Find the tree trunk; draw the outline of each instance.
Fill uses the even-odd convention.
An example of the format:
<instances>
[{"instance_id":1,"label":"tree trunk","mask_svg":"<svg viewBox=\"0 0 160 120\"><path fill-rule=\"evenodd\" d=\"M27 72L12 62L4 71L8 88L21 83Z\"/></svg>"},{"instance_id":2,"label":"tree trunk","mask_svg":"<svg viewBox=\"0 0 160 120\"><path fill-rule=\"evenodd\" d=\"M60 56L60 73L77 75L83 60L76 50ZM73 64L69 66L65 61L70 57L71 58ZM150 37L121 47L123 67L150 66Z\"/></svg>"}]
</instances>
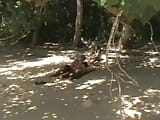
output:
<instances>
[{"instance_id":1,"label":"tree trunk","mask_svg":"<svg viewBox=\"0 0 160 120\"><path fill-rule=\"evenodd\" d=\"M82 26L83 12L83 0L77 0L77 14L75 24L75 32L73 40L73 44L75 47L79 47L79 46L81 42L81 32Z\"/></svg>"},{"instance_id":2,"label":"tree trunk","mask_svg":"<svg viewBox=\"0 0 160 120\"><path fill-rule=\"evenodd\" d=\"M31 47L34 47L38 42L38 37L39 31L43 22L42 14L43 14L44 9L43 5L40 9L40 14L35 28L33 32L33 34L31 43Z\"/></svg>"},{"instance_id":3,"label":"tree trunk","mask_svg":"<svg viewBox=\"0 0 160 120\"><path fill-rule=\"evenodd\" d=\"M133 34L133 30L132 30L130 25L126 24L123 26L123 34L121 39L122 45L123 50L124 49L128 49L129 47L129 40L130 38Z\"/></svg>"},{"instance_id":4,"label":"tree trunk","mask_svg":"<svg viewBox=\"0 0 160 120\"><path fill-rule=\"evenodd\" d=\"M127 19L125 15L122 14L120 18L119 17L119 22L123 25L122 36L121 37L121 41L119 41L121 45L121 48L126 49L130 48L129 47L129 40L132 35L133 35L134 31L131 25L130 24L130 23ZM111 7L106 9L111 13L116 16L119 14L120 10L115 7Z\"/></svg>"}]
</instances>

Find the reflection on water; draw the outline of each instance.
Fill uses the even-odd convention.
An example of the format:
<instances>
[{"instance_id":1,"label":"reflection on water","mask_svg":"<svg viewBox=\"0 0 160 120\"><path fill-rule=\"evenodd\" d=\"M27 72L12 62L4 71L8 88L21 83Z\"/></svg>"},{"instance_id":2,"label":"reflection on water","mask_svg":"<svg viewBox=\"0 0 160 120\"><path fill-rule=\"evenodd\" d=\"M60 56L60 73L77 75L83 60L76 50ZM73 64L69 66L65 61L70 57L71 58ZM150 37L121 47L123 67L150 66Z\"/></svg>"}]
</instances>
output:
<instances>
[{"instance_id":1,"label":"reflection on water","mask_svg":"<svg viewBox=\"0 0 160 120\"><path fill-rule=\"evenodd\" d=\"M154 118L156 119L159 118L160 112L160 90L153 89L149 89L145 91L143 96L133 97L131 97L127 95L122 95L121 98L121 110L117 111L117 115L118 114L125 120L127 119L132 120L150 120Z\"/></svg>"}]
</instances>

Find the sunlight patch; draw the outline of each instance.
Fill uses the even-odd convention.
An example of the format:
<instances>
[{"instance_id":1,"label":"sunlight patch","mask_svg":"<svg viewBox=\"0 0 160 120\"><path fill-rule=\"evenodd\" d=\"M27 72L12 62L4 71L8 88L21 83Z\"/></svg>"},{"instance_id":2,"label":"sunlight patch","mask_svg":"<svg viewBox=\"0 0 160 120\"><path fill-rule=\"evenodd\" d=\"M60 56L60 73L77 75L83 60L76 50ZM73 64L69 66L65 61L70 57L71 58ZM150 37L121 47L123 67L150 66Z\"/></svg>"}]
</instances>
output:
<instances>
[{"instance_id":1,"label":"sunlight patch","mask_svg":"<svg viewBox=\"0 0 160 120\"><path fill-rule=\"evenodd\" d=\"M51 64L55 64L68 63L72 62L73 60L72 61L69 57L63 56L51 56L53 57L41 58L36 61L31 62L23 61L14 62L5 67L0 69L0 74L2 75L10 73L8 72L10 71L23 70L27 68L38 67Z\"/></svg>"},{"instance_id":2,"label":"sunlight patch","mask_svg":"<svg viewBox=\"0 0 160 120\"><path fill-rule=\"evenodd\" d=\"M96 80L89 80L81 85L81 86L76 87L75 89L80 89L78 90L85 89L92 89L96 86L95 85L99 84L98 85L105 81L105 79L100 79Z\"/></svg>"},{"instance_id":3,"label":"sunlight patch","mask_svg":"<svg viewBox=\"0 0 160 120\"><path fill-rule=\"evenodd\" d=\"M40 72L35 75L32 75L26 77L31 79L32 78L36 78L46 76L48 74L53 73L53 71L48 71L50 72L45 72L41 73L43 72L40 73Z\"/></svg>"},{"instance_id":4,"label":"sunlight patch","mask_svg":"<svg viewBox=\"0 0 160 120\"><path fill-rule=\"evenodd\" d=\"M22 114L25 112L28 112L30 110L37 110L37 107L30 107L32 106L32 102L31 97L36 93L32 90L27 90L20 85L16 84L12 84L7 87L7 88L3 90L1 94L2 96L6 96L6 100L3 105L3 109L2 111L4 115L4 118L8 118L9 120L9 117L19 114L19 113ZM19 111L21 112L18 112Z\"/></svg>"},{"instance_id":5,"label":"sunlight patch","mask_svg":"<svg viewBox=\"0 0 160 120\"><path fill-rule=\"evenodd\" d=\"M46 65L51 64L58 64L66 62L64 63L69 62L71 62L71 59L69 57L63 56L53 56L51 57L46 58L42 58L38 61L32 62L27 62L19 64L20 65L21 65L25 68L30 67L34 67Z\"/></svg>"},{"instance_id":6,"label":"sunlight patch","mask_svg":"<svg viewBox=\"0 0 160 120\"><path fill-rule=\"evenodd\" d=\"M131 97L128 97L130 96L125 95L121 96L121 98L122 105L123 107L124 105L123 110L119 111L121 110L117 111L117 114L121 115L126 118L129 117L133 119L136 119L134 118L139 119L140 119L142 115L142 113L137 110L133 108L132 107L137 104L141 102L142 102L139 97L135 97L130 100L126 99Z\"/></svg>"},{"instance_id":7,"label":"sunlight patch","mask_svg":"<svg viewBox=\"0 0 160 120\"><path fill-rule=\"evenodd\" d=\"M156 89L147 89L144 93L144 95L137 97L133 97L126 95L122 95L121 98L121 102L120 106L117 106L121 108L121 109L116 112L117 114L121 116L125 119L126 118L130 118L130 120L139 119L143 119L145 120L147 118L147 114L151 114L149 116L155 115L153 116L159 116L160 114L160 90Z\"/></svg>"},{"instance_id":8,"label":"sunlight patch","mask_svg":"<svg viewBox=\"0 0 160 120\"><path fill-rule=\"evenodd\" d=\"M71 80L64 80L56 79L58 80L54 80L54 82L44 84L44 86L50 87L53 86L62 90L67 88L68 85L74 82L70 81Z\"/></svg>"}]
</instances>

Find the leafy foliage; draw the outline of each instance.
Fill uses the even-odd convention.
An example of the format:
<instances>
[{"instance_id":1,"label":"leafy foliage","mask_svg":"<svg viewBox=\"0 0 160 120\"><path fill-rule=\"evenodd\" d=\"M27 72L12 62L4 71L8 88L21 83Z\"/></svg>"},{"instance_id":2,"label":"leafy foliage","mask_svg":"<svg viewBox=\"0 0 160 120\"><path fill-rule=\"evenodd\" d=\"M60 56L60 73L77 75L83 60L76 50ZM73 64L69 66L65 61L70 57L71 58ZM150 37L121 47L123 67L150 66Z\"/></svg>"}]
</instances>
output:
<instances>
[{"instance_id":1,"label":"leafy foliage","mask_svg":"<svg viewBox=\"0 0 160 120\"><path fill-rule=\"evenodd\" d=\"M35 24L38 19L39 14L38 13L38 9L36 9L31 6L27 3L23 1L18 0L14 0L12 1L4 2L3 6L1 6L4 11L6 12L2 12L1 17L2 19L0 28L1 32L0 38L4 38L8 36L16 34L17 39L11 41L14 42L19 38L23 37L26 34L30 32L34 29L36 28Z\"/></svg>"},{"instance_id":2,"label":"leafy foliage","mask_svg":"<svg viewBox=\"0 0 160 120\"><path fill-rule=\"evenodd\" d=\"M70 42L73 38L75 25L76 9L76 0L49 0L45 5L42 14L40 6L36 6L35 0L9 0L11 1L0 0L0 38L7 38L9 36L16 35L10 39L13 43L19 39L24 40L23 36L25 36L26 43L30 44L33 37L34 32L37 31L38 43L51 42ZM128 19L128 20L133 21L135 20L144 24L148 22L152 17L160 11L160 5L159 7L160 1L158 0L102 0L84 0L84 13L83 20L82 37L86 40L95 40L96 37L99 40L104 40L110 33L110 27L112 23L112 17L107 13L105 8L112 7L116 7L116 8L124 10L124 13ZM154 27L157 25L158 21L150 20L155 22ZM158 31L158 26L155 31ZM27 1L33 1L31 2L25 2ZM42 0L37 0L40 1Z\"/></svg>"},{"instance_id":3,"label":"leafy foliage","mask_svg":"<svg viewBox=\"0 0 160 120\"><path fill-rule=\"evenodd\" d=\"M160 11L160 1L158 0L151 0L153 1L149 0L101 0L101 2L100 2L102 6L109 7L117 7L119 10L119 8L123 10L125 14L128 18L130 20L136 19L140 20L143 24L147 23L151 18L153 15L157 14L158 11Z\"/></svg>"}]
</instances>

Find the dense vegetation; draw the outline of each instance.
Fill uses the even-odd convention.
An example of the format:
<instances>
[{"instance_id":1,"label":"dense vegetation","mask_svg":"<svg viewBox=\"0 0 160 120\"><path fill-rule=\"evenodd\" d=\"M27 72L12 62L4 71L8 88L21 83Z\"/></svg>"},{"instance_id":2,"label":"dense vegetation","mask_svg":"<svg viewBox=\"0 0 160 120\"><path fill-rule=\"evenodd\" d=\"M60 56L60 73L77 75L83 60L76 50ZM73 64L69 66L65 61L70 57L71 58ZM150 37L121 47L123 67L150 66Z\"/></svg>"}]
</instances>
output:
<instances>
[{"instance_id":1,"label":"dense vegetation","mask_svg":"<svg viewBox=\"0 0 160 120\"><path fill-rule=\"evenodd\" d=\"M0 120L19 120L17 119L26 120L54 119L73 120L95 120L99 119L104 120L137 120L141 119L150 120L158 120L160 111L160 99L159 80L160 76L159 72L160 64L160 43L158 43L160 39L160 0L0 0L0 67L0 95L1 99L0 116Z\"/></svg>"},{"instance_id":2,"label":"dense vegetation","mask_svg":"<svg viewBox=\"0 0 160 120\"><path fill-rule=\"evenodd\" d=\"M76 0L17 0L13 0L9 1L1 0L0 3L0 14L1 20L0 31L0 41L1 45L5 44L6 45L14 45L20 43L25 43L25 45L32 45L39 44L47 42L59 42L61 43L72 42L75 31L76 9ZM97 40L108 40L108 39L114 19L117 15L120 10L123 10L124 22L131 25L135 33L139 38L143 42L150 39L151 30L148 22L151 22L152 28L153 26L154 39L158 41L160 39L158 33L160 32L160 28L158 26L160 23L160 13L159 15L160 5L159 7L160 1L158 0L152 0L154 1L146 0L134 0L130 1L126 0L96 0L98 1L92 0L80 0L83 1L83 16L81 32L81 39L86 41Z\"/></svg>"}]
</instances>

